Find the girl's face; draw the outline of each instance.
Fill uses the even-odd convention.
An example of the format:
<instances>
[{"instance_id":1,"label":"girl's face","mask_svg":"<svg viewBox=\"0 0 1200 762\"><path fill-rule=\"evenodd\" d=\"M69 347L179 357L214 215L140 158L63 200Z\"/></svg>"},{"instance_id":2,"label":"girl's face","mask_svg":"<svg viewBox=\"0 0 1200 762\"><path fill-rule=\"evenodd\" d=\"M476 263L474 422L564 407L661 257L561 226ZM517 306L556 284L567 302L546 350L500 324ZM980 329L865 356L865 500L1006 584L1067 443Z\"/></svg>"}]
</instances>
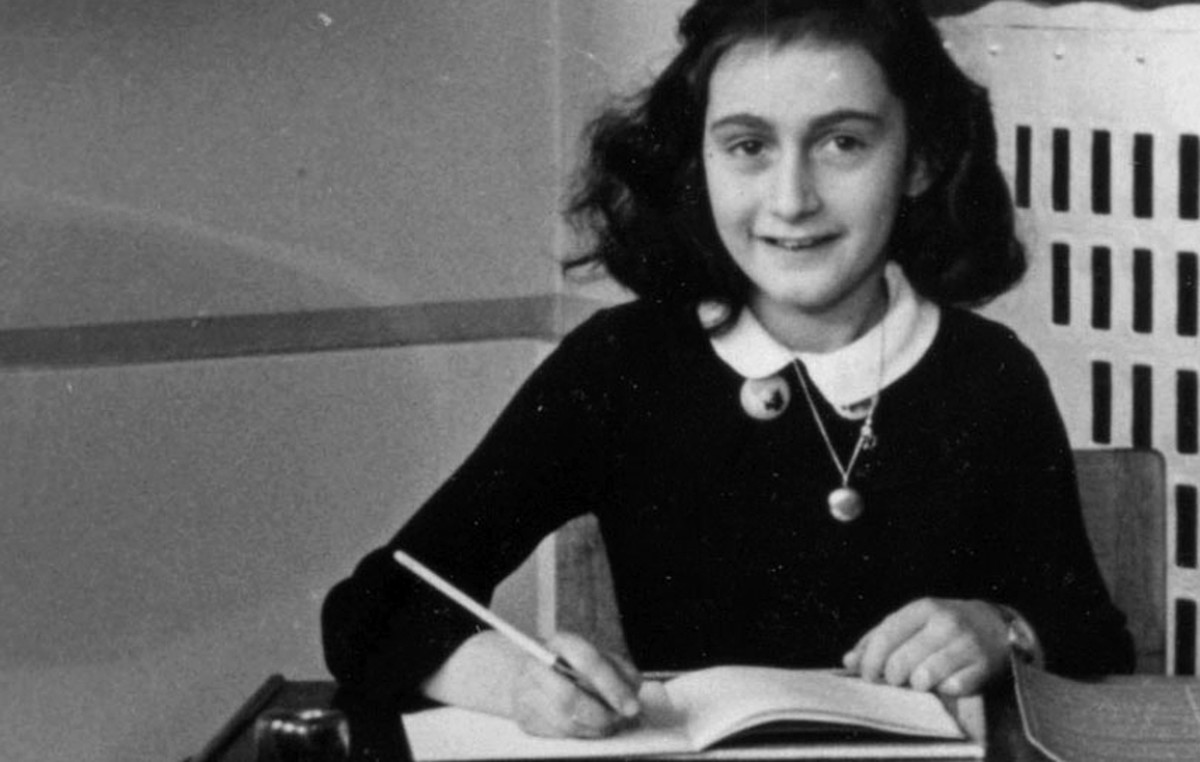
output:
<instances>
[{"instance_id":1,"label":"girl's face","mask_svg":"<svg viewBox=\"0 0 1200 762\"><path fill-rule=\"evenodd\" d=\"M711 76L703 149L708 195L717 231L729 254L753 284L750 306L771 333L796 349L828 350L853 339L880 300L886 245L902 198L923 192L928 184L921 162L910 160L904 106L888 87L880 65L861 47L803 40L780 47L761 42L741 42L722 57Z\"/></svg>"}]
</instances>

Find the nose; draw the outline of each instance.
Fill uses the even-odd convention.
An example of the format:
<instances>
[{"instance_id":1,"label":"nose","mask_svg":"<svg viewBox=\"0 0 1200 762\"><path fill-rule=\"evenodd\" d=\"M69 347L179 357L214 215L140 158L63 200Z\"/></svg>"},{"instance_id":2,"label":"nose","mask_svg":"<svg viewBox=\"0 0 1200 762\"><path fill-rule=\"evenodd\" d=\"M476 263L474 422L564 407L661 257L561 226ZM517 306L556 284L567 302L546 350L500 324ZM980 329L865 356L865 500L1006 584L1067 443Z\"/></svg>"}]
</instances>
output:
<instances>
[{"instance_id":1,"label":"nose","mask_svg":"<svg viewBox=\"0 0 1200 762\"><path fill-rule=\"evenodd\" d=\"M808 216L820 210L822 203L815 176L811 166L803 155L788 156L777 165L771 201L771 210L777 216L783 219L794 219Z\"/></svg>"}]
</instances>

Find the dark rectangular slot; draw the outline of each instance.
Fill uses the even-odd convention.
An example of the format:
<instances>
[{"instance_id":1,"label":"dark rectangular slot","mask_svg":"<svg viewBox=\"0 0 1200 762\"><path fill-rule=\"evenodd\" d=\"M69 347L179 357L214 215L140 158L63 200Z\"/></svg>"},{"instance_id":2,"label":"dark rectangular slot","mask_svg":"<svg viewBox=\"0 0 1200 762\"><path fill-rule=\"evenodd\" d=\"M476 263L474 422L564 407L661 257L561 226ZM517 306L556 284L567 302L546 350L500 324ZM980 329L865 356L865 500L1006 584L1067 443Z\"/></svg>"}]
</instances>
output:
<instances>
[{"instance_id":1,"label":"dark rectangular slot","mask_svg":"<svg viewBox=\"0 0 1200 762\"><path fill-rule=\"evenodd\" d=\"M1053 130L1052 137L1052 207L1054 211L1061 212L1069 211L1070 205L1070 131L1061 128Z\"/></svg>"},{"instance_id":2,"label":"dark rectangular slot","mask_svg":"<svg viewBox=\"0 0 1200 762\"><path fill-rule=\"evenodd\" d=\"M1067 244L1055 243L1052 247L1052 319L1054 324L1061 325L1069 325L1071 316L1071 288L1070 277L1071 273L1070 262L1071 249Z\"/></svg>"},{"instance_id":3,"label":"dark rectangular slot","mask_svg":"<svg viewBox=\"0 0 1200 762\"><path fill-rule=\"evenodd\" d=\"M1136 249L1134 253L1133 268L1133 330L1138 333L1151 333L1153 329L1153 257L1151 251L1144 249Z\"/></svg>"},{"instance_id":4,"label":"dark rectangular slot","mask_svg":"<svg viewBox=\"0 0 1200 762\"><path fill-rule=\"evenodd\" d=\"M1177 445L1179 453L1187 455L1197 454L1200 450L1198 439L1200 432L1200 418L1198 418L1198 406L1200 406L1200 380L1196 371L1180 371L1177 376Z\"/></svg>"},{"instance_id":5,"label":"dark rectangular slot","mask_svg":"<svg viewBox=\"0 0 1200 762\"><path fill-rule=\"evenodd\" d=\"M1190 220L1200 219L1200 136L1187 134L1180 137L1179 164L1179 214L1181 219Z\"/></svg>"},{"instance_id":6,"label":"dark rectangular slot","mask_svg":"<svg viewBox=\"0 0 1200 762\"><path fill-rule=\"evenodd\" d=\"M1134 136L1133 157L1133 213L1136 218L1151 218L1153 214L1153 185L1154 181L1153 162L1153 136L1146 134L1138 134Z\"/></svg>"},{"instance_id":7,"label":"dark rectangular slot","mask_svg":"<svg viewBox=\"0 0 1200 762\"><path fill-rule=\"evenodd\" d=\"M1194 676L1196 672L1196 629L1197 607L1196 602L1186 599L1175 599L1175 674L1181 676Z\"/></svg>"},{"instance_id":8,"label":"dark rectangular slot","mask_svg":"<svg viewBox=\"0 0 1200 762\"><path fill-rule=\"evenodd\" d=\"M1098 444L1110 444L1112 440L1112 367L1110 363L1104 362L1093 362L1092 367L1092 440Z\"/></svg>"},{"instance_id":9,"label":"dark rectangular slot","mask_svg":"<svg viewBox=\"0 0 1200 762\"><path fill-rule=\"evenodd\" d=\"M1111 329L1112 257L1111 250L1107 247L1094 247L1092 251L1092 316L1091 323L1093 328L1104 330Z\"/></svg>"},{"instance_id":10,"label":"dark rectangular slot","mask_svg":"<svg viewBox=\"0 0 1200 762\"><path fill-rule=\"evenodd\" d=\"M1131 431L1132 445L1137 448L1150 448L1152 444L1153 429L1152 425L1153 405L1153 372L1151 367L1146 365L1134 365L1132 375L1132 412Z\"/></svg>"},{"instance_id":11,"label":"dark rectangular slot","mask_svg":"<svg viewBox=\"0 0 1200 762\"><path fill-rule=\"evenodd\" d=\"M1029 208L1031 204L1031 166L1032 144L1032 129L1028 126L1018 126L1016 135L1015 203L1020 208Z\"/></svg>"},{"instance_id":12,"label":"dark rectangular slot","mask_svg":"<svg viewBox=\"0 0 1200 762\"><path fill-rule=\"evenodd\" d=\"M1197 502L1198 492L1196 487L1187 485L1178 485L1175 490L1176 520L1176 565L1183 568L1197 569L1197 548L1198 538L1197 511L1198 507Z\"/></svg>"},{"instance_id":13,"label":"dark rectangular slot","mask_svg":"<svg viewBox=\"0 0 1200 762\"><path fill-rule=\"evenodd\" d=\"M1200 259L1194 252L1180 252L1178 262L1178 302L1177 331L1180 336L1193 337L1197 336L1200 317L1200 300L1197 295L1200 291Z\"/></svg>"},{"instance_id":14,"label":"dark rectangular slot","mask_svg":"<svg viewBox=\"0 0 1200 762\"><path fill-rule=\"evenodd\" d=\"M1111 213L1111 134L1107 131L1094 131L1092 138L1092 211L1097 214L1107 215Z\"/></svg>"}]
</instances>

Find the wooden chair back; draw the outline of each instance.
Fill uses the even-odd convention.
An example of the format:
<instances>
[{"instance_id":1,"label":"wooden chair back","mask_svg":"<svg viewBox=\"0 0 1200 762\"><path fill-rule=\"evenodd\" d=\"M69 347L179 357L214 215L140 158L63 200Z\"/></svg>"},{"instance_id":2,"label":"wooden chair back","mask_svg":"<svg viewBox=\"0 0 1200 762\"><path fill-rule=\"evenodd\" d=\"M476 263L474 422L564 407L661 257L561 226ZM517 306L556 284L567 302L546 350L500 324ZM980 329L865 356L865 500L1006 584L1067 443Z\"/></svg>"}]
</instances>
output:
<instances>
[{"instance_id":1,"label":"wooden chair back","mask_svg":"<svg viewBox=\"0 0 1200 762\"><path fill-rule=\"evenodd\" d=\"M1127 615L1137 651L1139 673L1162 673L1165 668L1166 587L1165 576L1165 467L1162 455L1150 449L1075 450L1074 454L1086 525L1102 575L1118 606ZM553 540L554 576L552 628L584 634L602 648L627 655L604 546L594 517L586 514L561 528Z\"/></svg>"},{"instance_id":2,"label":"wooden chair back","mask_svg":"<svg viewBox=\"0 0 1200 762\"><path fill-rule=\"evenodd\" d=\"M1166 482L1164 457L1158 451L1144 449L1075 450L1074 455L1085 521L1097 563L1115 603L1126 614L1137 654L1137 671L1144 673L1164 673L1166 668Z\"/></svg>"}]
</instances>

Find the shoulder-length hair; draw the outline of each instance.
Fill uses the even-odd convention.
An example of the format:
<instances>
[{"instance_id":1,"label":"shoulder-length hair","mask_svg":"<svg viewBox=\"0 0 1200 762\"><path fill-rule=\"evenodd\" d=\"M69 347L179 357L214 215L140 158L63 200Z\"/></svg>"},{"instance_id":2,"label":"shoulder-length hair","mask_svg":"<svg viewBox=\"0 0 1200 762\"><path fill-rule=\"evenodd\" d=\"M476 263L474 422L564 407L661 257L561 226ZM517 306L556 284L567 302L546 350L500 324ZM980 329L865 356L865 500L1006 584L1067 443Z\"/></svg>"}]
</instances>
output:
<instances>
[{"instance_id":1,"label":"shoulder-length hair","mask_svg":"<svg viewBox=\"0 0 1200 762\"><path fill-rule=\"evenodd\" d=\"M805 38L863 47L880 66L891 89L905 107L911 155L924 161L932 181L924 193L901 204L889 244L888 256L899 263L918 292L939 303L977 306L1008 290L1026 272L1025 252L1014 231L1014 213L1008 187L997 164L995 127L987 91L968 78L948 55L937 31L916 0L698 0L683 16L678 27L682 48L655 81L637 95L604 111L586 133L590 149L566 214L578 231L591 235L587 252L565 263L568 271L596 265L638 296L660 302L685 304L714 299L735 308L745 305L751 285L718 239L708 201L701 153L710 78L722 56L739 43L755 41L780 46Z\"/></svg>"}]
</instances>

